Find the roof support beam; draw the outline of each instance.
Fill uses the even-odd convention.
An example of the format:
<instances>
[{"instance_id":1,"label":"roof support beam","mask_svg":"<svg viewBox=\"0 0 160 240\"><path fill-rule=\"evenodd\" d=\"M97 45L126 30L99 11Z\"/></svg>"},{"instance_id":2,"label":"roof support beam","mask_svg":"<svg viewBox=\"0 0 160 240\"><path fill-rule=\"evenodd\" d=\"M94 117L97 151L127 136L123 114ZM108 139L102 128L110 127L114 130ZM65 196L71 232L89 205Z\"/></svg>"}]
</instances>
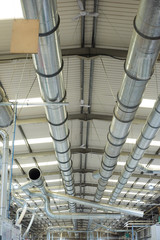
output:
<instances>
[{"instance_id":1,"label":"roof support beam","mask_svg":"<svg viewBox=\"0 0 160 240\"><path fill-rule=\"evenodd\" d=\"M69 120L80 120L84 121L97 120L106 121L110 122L112 120L112 116L108 115L96 114L89 114L84 113L80 114L69 114L68 119ZM21 119L17 119L16 124L17 122L17 125L31 124L38 123L47 123L47 121L45 117L38 117L40 118L35 118ZM133 120L133 124L143 124L145 123L145 119L139 119L137 118Z\"/></svg>"},{"instance_id":2,"label":"roof support beam","mask_svg":"<svg viewBox=\"0 0 160 240\"><path fill-rule=\"evenodd\" d=\"M108 56L123 59L125 60L127 55L128 50L113 49L105 48L97 48L86 47L82 48L78 48L62 49L62 55L67 57L72 56L78 56L86 58L91 58L101 56ZM0 54L0 60L1 62L4 61L18 59L26 59L26 54ZM158 57L158 62L160 59L160 57ZM29 55L28 58L30 57L31 59L31 55Z\"/></svg>"},{"instance_id":3,"label":"roof support beam","mask_svg":"<svg viewBox=\"0 0 160 240\"><path fill-rule=\"evenodd\" d=\"M44 152L40 152L24 153L19 153L14 155L15 158L21 158L25 159L23 158L34 157L32 156L37 157L44 157L52 155L56 154L55 153L54 151L42 151ZM93 154L102 155L104 153L104 149L89 148L85 149L81 148L72 148L71 150L72 154L78 154L82 153L83 154L87 154L91 153ZM144 154L143 158L159 159L160 161L160 155L152 154ZM129 152L121 152L121 156L127 156L131 153Z\"/></svg>"},{"instance_id":4,"label":"roof support beam","mask_svg":"<svg viewBox=\"0 0 160 240\"><path fill-rule=\"evenodd\" d=\"M90 58L100 56L112 56L116 58L120 58L125 59L127 55L127 50L112 49L104 48L98 48L86 47L82 47L80 48L74 48L66 49L62 49L62 54L64 57L73 56L79 56L87 58ZM26 59L26 54L0 54L0 61L4 61L18 59ZM30 57L31 59L31 53L28 57L28 58Z\"/></svg>"}]
</instances>

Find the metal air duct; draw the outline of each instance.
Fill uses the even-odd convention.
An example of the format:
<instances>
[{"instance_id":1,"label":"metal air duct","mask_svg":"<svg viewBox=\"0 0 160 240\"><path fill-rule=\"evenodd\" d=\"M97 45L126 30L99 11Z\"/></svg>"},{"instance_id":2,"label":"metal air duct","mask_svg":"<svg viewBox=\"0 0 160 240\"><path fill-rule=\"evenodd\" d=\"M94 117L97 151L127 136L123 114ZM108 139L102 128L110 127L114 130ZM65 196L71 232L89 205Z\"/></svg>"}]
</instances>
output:
<instances>
[{"instance_id":1,"label":"metal air duct","mask_svg":"<svg viewBox=\"0 0 160 240\"><path fill-rule=\"evenodd\" d=\"M66 92L64 88L62 71L63 67L63 63L60 46L59 36L57 31L60 21L59 16L57 12L56 0L21 0L22 5L24 12L25 18L30 19L39 19L40 23L39 38L39 47L38 54L34 54L32 55L36 72L37 74L42 98L44 102L51 103L61 103L65 100ZM68 115L66 109L64 105L54 105L50 106L45 106L45 111L49 126L50 134L53 140L56 157L58 161L62 176L64 186L67 193L68 194L73 196L75 191L74 187L74 183L72 171L72 164L70 147L69 136L69 130L67 126L67 121ZM74 203L69 203L69 205L71 212L76 212L76 207Z\"/></svg>"},{"instance_id":2,"label":"metal air duct","mask_svg":"<svg viewBox=\"0 0 160 240\"><path fill-rule=\"evenodd\" d=\"M3 146L2 161L1 178L1 188L0 205L0 216L1 216L3 220L3 218L7 218L8 204L8 198L7 200L8 194L7 188L8 176L8 169L9 151L9 137L7 133L4 130L0 129L0 136L2 137L3 141Z\"/></svg>"},{"instance_id":3,"label":"metal air duct","mask_svg":"<svg viewBox=\"0 0 160 240\"><path fill-rule=\"evenodd\" d=\"M146 149L148 149L149 146L152 140L159 129L160 125L160 95L158 99L159 100L157 100L151 113L148 118L138 139L127 161L123 171L121 174L121 175L118 180L118 182L114 190L113 191L109 201L109 203L114 203L124 186L125 185L135 169L136 169L138 163L143 156Z\"/></svg>"},{"instance_id":4,"label":"metal air duct","mask_svg":"<svg viewBox=\"0 0 160 240\"><path fill-rule=\"evenodd\" d=\"M136 112L141 101L142 95L145 89L147 83L153 73L153 68L159 52L160 44L160 13L160 0L141 0L139 8L138 13L134 21L134 30L131 41L126 61L124 65L124 70L125 72L123 81L120 89L117 96L117 104L114 110L114 113L107 138L108 140L105 149L100 170L100 177L95 197L95 201L99 202L102 197L107 184L108 180L111 176L114 169L116 165L118 157L129 132L130 126Z\"/></svg>"},{"instance_id":5,"label":"metal air duct","mask_svg":"<svg viewBox=\"0 0 160 240\"><path fill-rule=\"evenodd\" d=\"M83 199L65 194L61 194L49 191L46 186L44 180L44 179L40 172L38 168L34 168L30 170L29 175L31 182L28 183L23 186L22 185L22 190L28 195L31 197L36 197L44 199L45 205L45 210L48 215L48 216L52 216L51 218L53 218L53 213L51 212L50 207L50 198L55 198L79 204L85 205L89 207L94 208L101 209L105 211L113 211L118 212L124 214L141 217L143 217L143 213L144 212L129 208L124 208L117 206L95 203L95 202L87 200L88 199ZM41 193L39 192L32 192L28 189L34 186L40 188ZM118 216L116 217L120 217L120 215L113 214L113 217ZM111 214L107 216L112 218L112 214ZM89 219L85 215L85 219ZM75 218L78 214L76 215L74 214ZM82 218L80 219L84 219L82 214Z\"/></svg>"},{"instance_id":6,"label":"metal air duct","mask_svg":"<svg viewBox=\"0 0 160 240\"><path fill-rule=\"evenodd\" d=\"M2 87L0 87L0 104L2 103L2 105L0 105L0 128L1 126L2 128L10 126L13 122L13 111L11 106L3 105L3 103L8 103L8 100L4 91Z\"/></svg>"}]
</instances>

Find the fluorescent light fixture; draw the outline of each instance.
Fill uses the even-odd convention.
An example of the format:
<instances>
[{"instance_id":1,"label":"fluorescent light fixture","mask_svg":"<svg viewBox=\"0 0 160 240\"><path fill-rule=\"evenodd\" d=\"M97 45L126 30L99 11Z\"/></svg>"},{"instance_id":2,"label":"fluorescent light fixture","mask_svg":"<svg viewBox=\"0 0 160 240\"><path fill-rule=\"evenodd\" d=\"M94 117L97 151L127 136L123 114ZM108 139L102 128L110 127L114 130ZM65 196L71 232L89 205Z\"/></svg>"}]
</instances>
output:
<instances>
[{"instance_id":1,"label":"fluorescent light fixture","mask_svg":"<svg viewBox=\"0 0 160 240\"><path fill-rule=\"evenodd\" d=\"M135 182L133 181L127 181L127 184L133 184Z\"/></svg>"},{"instance_id":2,"label":"fluorescent light fixture","mask_svg":"<svg viewBox=\"0 0 160 240\"><path fill-rule=\"evenodd\" d=\"M124 166L126 162L119 162L118 160L117 165L120 166Z\"/></svg>"},{"instance_id":3,"label":"fluorescent light fixture","mask_svg":"<svg viewBox=\"0 0 160 240\"><path fill-rule=\"evenodd\" d=\"M123 199L122 201L125 202L130 202L130 200Z\"/></svg>"},{"instance_id":4,"label":"fluorescent light fixture","mask_svg":"<svg viewBox=\"0 0 160 240\"><path fill-rule=\"evenodd\" d=\"M109 198L107 198L103 197L102 200L109 200Z\"/></svg>"},{"instance_id":5,"label":"fluorescent light fixture","mask_svg":"<svg viewBox=\"0 0 160 240\"><path fill-rule=\"evenodd\" d=\"M121 191L122 194L126 194L128 192L126 191Z\"/></svg>"},{"instance_id":6,"label":"fluorescent light fixture","mask_svg":"<svg viewBox=\"0 0 160 240\"><path fill-rule=\"evenodd\" d=\"M110 192L111 194L112 190L110 190L106 189L105 192Z\"/></svg>"},{"instance_id":7,"label":"fluorescent light fixture","mask_svg":"<svg viewBox=\"0 0 160 240\"><path fill-rule=\"evenodd\" d=\"M39 162L38 165L40 166L44 166L57 165L59 163L56 161L51 161L47 162ZM54 181L55 181L55 180L54 179Z\"/></svg>"},{"instance_id":8,"label":"fluorescent light fixture","mask_svg":"<svg viewBox=\"0 0 160 240\"><path fill-rule=\"evenodd\" d=\"M108 182L111 182L116 183L118 180L109 179Z\"/></svg>"},{"instance_id":9,"label":"fluorescent light fixture","mask_svg":"<svg viewBox=\"0 0 160 240\"><path fill-rule=\"evenodd\" d=\"M45 138L40 138L32 139L28 139L28 143L30 144L34 144L47 143L52 143L53 141L51 137L47 137Z\"/></svg>"},{"instance_id":10,"label":"fluorescent light fixture","mask_svg":"<svg viewBox=\"0 0 160 240\"><path fill-rule=\"evenodd\" d=\"M146 195L146 193L139 193L138 195L142 196Z\"/></svg>"},{"instance_id":11,"label":"fluorescent light fixture","mask_svg":"<svg viewBox=\"0 0 160 240\"><path fill-rule=\"evenodd\" d=\"M133 144L137 143L136 142L136 139L131 138L127 138L126 141L126 143Z\"/></svg>"},{"instance_id":12,"label":"fluorescent light fixture","mask_svg":"<svg viewBox=\"0 0 160 240\"><path fill-rule=\"evenodd\" d=\"M3 19L8 19L23 18L22 8L20 2L20 0L4 0L0 1L0 17L1 21Z\"/></svg>"},{"instance_id":13,"label":"fluorescent light fixture","mask_svg":"<svg viewBox=\"0 0 160 240\"><path fill-rule=\"evenodd\" d=\"M37 144L48 143L52 143L53 141L51 137L45 137L43 138L28 139L27 140L29 144ZM15 146L18 146L25 145L25 141L23 140L15 140L14 143ZM12 141L9 141L9 146L12 146ZM1 147L3 146L2 142L0 142L0 147Z\"/></svg>"},{"instance_id":14,"label":"fluorescent light fixture","mask_svg":"<svg viewBox=\"0 0 160 240\"><path fill-rule=\"evenodd\" d=\"M152 99L143 99L140 105L140 107L145 108L153 108L154 104L155 104L156 100Z\"/></svg>"},{"instance_id":15,"label":"fluorescent light fixture","mask_svg":"<svg viewBox=\"0 0 160 240\"><path fill-rule=\"evenodd\" d=\"M135 195L138 193L136 192L130 192L126 194Z\"/></svg>"},{"instance_id":16,"label":"fluorescent light fixture","mask_svg":"<svg viewBox=\"0 0 160 240\"><path fill-rule=\"evenodd\" d=\"M56 161L52 161L48 162L39 162L38 165L41 166L49 166L56 165L59 163ZM26 164L21 164L22 169L23 168L36 167L36 164L34 163L28 163ZM18 166L17 165L13 165L13 169L18 169ZM56 180L52 180L52 182L60 181L62 180L60 180L54 179Z\"/></svg>"},{"instance_id":17,"label":"fluorescent light fixture","mask_svg":"<svg viewBox=\"0 0 160 240\"><path fill-rule=\"evenodd\" d=\"M60 190L55 189L54 192L64 192L66 190L62 189L58 189Z\"/></svg>"},{"instance_id":18,"label":"fluorescent light fixture","mask_svg":"<svg viewBox=\"0 0 160 240\"><path fill-rule=\"evenodd\" d=\"M127 138L126 141L126 143L131 144L135 144L137 139L131 138ZM160 146L160 141L154 141L154 140L149 144L152 146Z\"/></svg>"},{"instance_id":19,"label":"fluorescent light fixture","mask_svg":"<svg viewBox=\"0 0 160 240\"><path fill-rule=\"evenodd\" d=\"M62 181L62 179L53 179L49 180L46 180L47 183L58 182Z\"/></svg>"},{"instance_id":20,"label":"fluorescent light fixture","mask_svg":"<svg viewBox=\"0 0 160 240\"><path fill-rule=\"evenodd\" d=\"M147 196L151 197L155 195L153 194L147 194Z\"/></svg>"}]
</instances>

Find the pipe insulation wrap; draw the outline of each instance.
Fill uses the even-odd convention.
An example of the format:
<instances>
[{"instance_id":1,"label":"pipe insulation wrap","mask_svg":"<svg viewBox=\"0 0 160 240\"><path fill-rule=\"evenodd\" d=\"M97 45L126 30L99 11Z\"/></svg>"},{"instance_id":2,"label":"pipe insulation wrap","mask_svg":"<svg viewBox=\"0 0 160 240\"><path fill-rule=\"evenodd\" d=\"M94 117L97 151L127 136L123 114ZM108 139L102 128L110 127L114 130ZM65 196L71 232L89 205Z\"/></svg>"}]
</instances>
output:
<instances>
[{"instance_id":1,"label":"pipe insulation wrap","mask_svg":"<svg viewBox=\"0 0 160 240\"><path fill-rule=\"evenodd\" d=\"M102 162L100 170L100 177L95 197L95 201L99 202L102 197L107 184L108 180L111 176L116 165L118 157L129 132L131 123L134 117L139 105L141 101L142 96L148 81L152 75L154 65L159 53L160 45L159 36L160 38L160 0L156 0L152 1L148 0L142 0L136 17L134 21L134 28L126 61L124 65L124 76L122 84L117 96L117 103L115 107L113 117L107 138L108 140L105 148L105 152L102 158ZM139 155L144 150L137 149L136 159L139 159ZM141 146L144 142L142 139L143 143L139 143ZM148 146L147 142L145 145ZM148 144L150 141L148 139Z\"/></svg>"},{"instance_id":2,"label":"pipe insulation wrap","mask_svg":"<svg viewBox=\"0 0 160 240\"><path fill-rule=\"evenodd\" d=\"M21 0L22 5L24 12L25 18L30 19L39 19L40 23L39 36L39 47L38 54L34 54L32 55L36 72L38 77L39 85L42 98L44 102L55 102L60 103L64 101L66 96L66 92L64 87L62 70L63 66L63 62L62 57L60 46L59 35L57 30L59 25L60 20L57 12L57 8L56 1L50 0ZM67 120L68 116L65 106L59 105L53 105L51 106L45 106L45 111L49 126L50 134L53 140L54 147L57 160L62 174L63 182L65 189L68 194L74 195L75 190L72 170L71 153L69 139L69 132L67 124ZM70 203L71 211L74 212L76 211L76 205Z\"/></svg>"}]
</instances>

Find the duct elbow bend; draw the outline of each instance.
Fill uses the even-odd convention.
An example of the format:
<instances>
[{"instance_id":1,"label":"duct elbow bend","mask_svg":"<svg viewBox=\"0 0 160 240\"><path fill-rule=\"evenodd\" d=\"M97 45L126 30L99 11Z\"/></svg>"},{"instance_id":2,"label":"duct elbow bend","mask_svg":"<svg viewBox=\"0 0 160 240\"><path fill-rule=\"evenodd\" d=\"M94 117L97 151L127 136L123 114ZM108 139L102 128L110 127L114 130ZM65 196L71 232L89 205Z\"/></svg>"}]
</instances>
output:
<instances>
[{"instance_id":1,"label":"duct elbow bend","mask_svg":"<svg viewBox=\"0 0 160 240\"><path fill-rule=\"evenodd\" d=\"M42 175L41 174L40 170L37 168L32 168L29 172L29 178L35 187L42 188L44 185L44 179Z\"/></svg>"}]
</instances>

